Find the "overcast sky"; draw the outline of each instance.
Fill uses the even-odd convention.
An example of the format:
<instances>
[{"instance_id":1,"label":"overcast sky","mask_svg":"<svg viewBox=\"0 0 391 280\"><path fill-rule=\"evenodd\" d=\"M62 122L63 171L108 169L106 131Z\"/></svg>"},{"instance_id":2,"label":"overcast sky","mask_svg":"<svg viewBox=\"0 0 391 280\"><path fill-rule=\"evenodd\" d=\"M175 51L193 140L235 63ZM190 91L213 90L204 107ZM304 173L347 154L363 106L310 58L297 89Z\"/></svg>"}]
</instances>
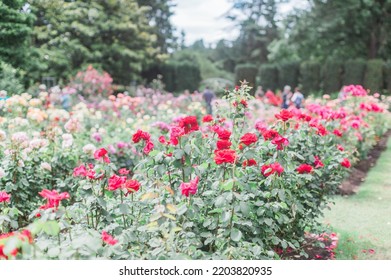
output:
<instances>
[{"instance_id":1,"label":"overcast sky","mask_svg":"<svg viewBox=\"0 0 391 280\"><path fill-rule=\"evenodd\" d=\"M233 23L223 17L223 14L229 10L231 6L231 2L228 0L178 0L174 1L177 5L174 9L174 15L172 18L172 22L179 32L184 29L186 36L186 44L188 45L199 39L203 39L205 43L216 43L218 40L223 39L233 40L237 37L238 32L234 27ZM289 4L285 4L281 6L281 11L284 13L289 12L294 6L301 8L309 1L303 0L291 0Z\"/></svg>"}]
</instances>

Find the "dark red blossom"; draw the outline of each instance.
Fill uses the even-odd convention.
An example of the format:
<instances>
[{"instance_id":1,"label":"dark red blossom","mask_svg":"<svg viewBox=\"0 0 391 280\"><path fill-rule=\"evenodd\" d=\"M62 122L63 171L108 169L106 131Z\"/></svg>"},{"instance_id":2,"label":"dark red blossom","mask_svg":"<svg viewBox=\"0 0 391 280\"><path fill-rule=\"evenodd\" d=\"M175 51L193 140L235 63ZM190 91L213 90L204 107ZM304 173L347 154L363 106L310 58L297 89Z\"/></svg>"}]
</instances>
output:
<instances>
[{"instance_id":1,"label":"dark red blossom","mask_svg":"<svg viewBox=\"0 0 391 280\"><path fill-rule=\"evenodd\" d=\"M305 164L301 164L296 170L299 174L310 173L311 173L313 169L311 165Z\"/></svg>"},{"instance_id":2,"label":"dark red blossom","mask_svg":"<svg viewBox=\"0 0 391 280\"><path fill-rule=\"evenodd\" d=\"M243 160L242 166L245 167L250 166L254 166L258 163L254 160L256 159L249 159L244 161Z\"/></svg>"},{"instance_id":3,"label":"dark red blossom","mask_svg":"<svg viewBox=\"0 0 391 280\"><path fill-rule=\"evenodd\" d=\"M322 161L321 162L320 157L316 156L314 156L315 160L314 162L315 168L319 168L324 167L324 165Z\"/></svg>"},{"instance_id":4,"label":"dark red blossom","mask_svg":"<svg viewBox=\"0 0 391 280\"><path fill-rule=\"evenodd\" d=\"M196 194L197 190L198 190L198 186L199 180L198 176L194 178L196 179L191 180L187 183L183 182L181 183L179 188L181 189L181 192L183 196L189 197L191 193L192 195Z\"/></svg>"},{"instance_id":5,"label":"dark red blossom","mask_svg":"<svg viewBox=\"0 0 391 280\"><path fill-rule=\"evenodd\" d=\"M205 115L202 120L202 122L206 123L214 121L213 120L213 116L211 115Z\"/></svg>"},{"instance_id":6,"label":"dark red blossom","mask_svg":"<svg viewBox=\"0 0 391 280\"><path fill-rule=\"evenodd\" d=\"M224 150L217 150L214 152L215 156L214 161L215 159L216 164L231 163L231 164L235 163L236 159L236 153L234 150L226 149Z\"/></svg>"},{"instance_id":7,"label":"dark red blossom","mask_svg":"<svg viewBox=\"0 0 391 280\"><path fill-rule=\"evenodd\" d=\"M139 140L149 141L150 139L150 134L139 129L138 129L134 135L132 136L132 140L134 143L138 143L141 141Z\"/></svg>"},{"instance_id":8,"label":"dark red blossom","mask_svg":"<svg viewBox=\"0 0 391 280\"><path fill-rule=\"evenodd\" d=\"M341 161L341 166L345 167L346 168L350 168L351 166L351 164L349 160L350 159L344 158L342 162Z\"/></svg>"},{"instance_id":9,"label":"dark red blossom","mask_svg":"<svg viewBox=\"0 0 391 280\"><path fill-rule=\"evenodd\" d=\"M55 190L53 190L43 189L40 193L39 191L39 195L46 199L47 199L47 203L39 208L42 209L46 209L53 208L57 209L61 200L68 199L70 198L70 196L68 192L59 193Z\"/></svg>"},{"instance_id":10,"label":"dark red blossom","mask_svg":"<svg viewBox=\"0 0 391 280\"><path fill-rule=\"evenodd\" d=\"M179 123L179 127L183 128L185 133L186 134L190 133L190 132L199 130L199 126L197 120L198 119L194 116L189 116L182 118Z\"/></svg>"},{"instance_id":11,"label":"dark red blossom","mask_svg":"<svg viewBox=\"0 0 391 280\"><path fill-rule=\"evenodd\" d=\"M283 137L280 135L276 136L272 141L272 145L273 144L277 146L277 150L283 150L283 146L287 146L289 144L289 140L288 139Z\"/></svg>"},{"instance_id":12,"label":"dark red blossom","mask_svg":"<svg viewBox=\"0 0 391 280\"><path fill-rule=\"evenodd\" d=\"M333 134L339 137L342 137L343 135L341 131L337 129L334 129Z\"/></svg>"},{"instance_id":13,"label":"dark red blossom","mask_svg":"<svg viewBox=\"0 0 391 280\"><path fill-rule=\"evenodd\" d=\"M262 175L266 177L267 177L275 173L277 173L279 176L284 170L284 168L279 164L281 163L275 162L277 163L267 164L262 166L261 171Z\"/></svg>"},{"instance_id":14,"label":"dark red blossom","mask_svg":"<svg viewBox=\"0 0 391 280\"><path fill-rule=\"evenodd\" d=\"M279 114L275 114L275 116L276 118L281 120L285 122L294 117L294 114L291 112L285 109L281 110Z\"/></svg>"},{"instance_id":15,"label":"dark red blossom","mask_svg":"<svg viewBox=\"0 0 391 280\"><path fill-rule=\"evenodd\" d=\"M0 191L0 203L10 202L11 195L6 193L5 191Z\"/></svg>"},{"instance_id":16,"label":"dark red blossom","mask_svg":"<svg viewBox=\"0 0 391 280\"><path fill-rule=\"evenodd\" d=\"M264 137L265 141L271 140L280 135L279 134L276 130L275 130L271 129L269 130L265 130L262 135Z\"/></svg>"},{"instance_id":17,"label":"dark red blossom","mask_svg":"<svg viewBox=\"0 0 391 280\"><path fill-rule=\"evenodd\" d=\"M118 242L118 240L116 239L114 239L114 237L106 232L107 231L102 231L102 241L106 243L106 244L113 245L117 244Z\"/></svg>"},{"instance_id":18,"label":"dark red blossom","mask_svg":"<svg viewBox=\"0 0 391 280\"><path fill-rule=\"evenodd\" d=\"M218 150L230 149L229 148L231 147L232 143L228 140L218 140L216 144Z\"/></svg>"},{"instance_id":19,"label":"dark red blossom","mask_svg":"<svg viewBox=\"0 0 391 280\"><path fill-rule=\"evenodd\" d=\"M102 148L98 149L94 152L94 158L97 160L102 160L106 163L110 163L110 160L108 156L107 155L108 153L106 149Z\"/></svg>"},{"instance_id":20,"label":"dark red blossom","mask_svg":"<svg viewBox=\"0 0 391 280\"><path fill-rule=\"evenodd\" d=\"M255 134L251 133L247 133L245 134L240 138L240 142L248 146L256 142L257 142L258 138Z\"/></svg>"}]
</instances>

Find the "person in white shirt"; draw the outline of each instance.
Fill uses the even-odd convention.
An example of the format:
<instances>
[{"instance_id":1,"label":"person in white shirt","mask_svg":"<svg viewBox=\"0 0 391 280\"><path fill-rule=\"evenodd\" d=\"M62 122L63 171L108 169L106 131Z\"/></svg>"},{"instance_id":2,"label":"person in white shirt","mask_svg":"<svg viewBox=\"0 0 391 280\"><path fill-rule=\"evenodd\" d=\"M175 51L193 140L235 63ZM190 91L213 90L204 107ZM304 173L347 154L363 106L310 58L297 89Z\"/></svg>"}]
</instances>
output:
<instances>
[{"instance_id":1,"label":"person in white shirt","mask_svg":"<svg viewBox=\"0 0 391 280\"><path fill-rule=\"evenodd\" d=\"M295 91L291 99L291 100L297 109L298 109L302 108L304 99L304 95L299 91L301 90L297 87L296 86Z\"/></svg>"}]
</instances>

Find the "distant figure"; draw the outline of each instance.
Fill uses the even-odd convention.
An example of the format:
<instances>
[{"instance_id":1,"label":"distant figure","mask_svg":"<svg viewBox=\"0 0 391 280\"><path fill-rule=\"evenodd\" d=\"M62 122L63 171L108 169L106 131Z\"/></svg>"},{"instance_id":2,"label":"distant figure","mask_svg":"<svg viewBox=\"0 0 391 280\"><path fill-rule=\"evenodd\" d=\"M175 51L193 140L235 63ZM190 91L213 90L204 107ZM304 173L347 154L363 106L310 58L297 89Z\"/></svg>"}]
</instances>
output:
<instances>
[{"instance_id":1,"label":"distant figure","mask_svg":"<svg viewBox=\"0 0 391 280\"><path fill-rule=\"evenodd\" d=\"M211 103L215 96L214 92L210 90L208 86L207 86L203 94L203 99L205 100L207 109L207 114L213 115L212 114L212 105Z\"/></svg>"},{"instance_id":2,"label":"distant figure","mask_svg":"<svg viewBox=\"0 0 391 280\"><path fill-rule=\"evenodd\" d=\"M255 94L255 97L258 99L262 99L264 97L265 93L263 90L262 86L258 86L257 90Z\"/></svg>"},{"instance_id":3,"label":"distant figure","mask_svg":"<svg viewBox=\"0 0 391 280\"><path fill-rule=\"evenodd\" d=\"M62 92L61 95L60 99L62 108L67 111L69 111L71 107L71 98L69 94Z\"/></svg>"},{"instance_id":4,"label":"distant figure","mask_svg":"<svg viewBox=\"0 0 391 280\"><path fill-rule=\"evenodd\" d=\"M291 87L288 85L287 84L284 88L282 95L282 107L283 109L287 109L289 107L291 98L292 96Z\"/></svg>"},{"instance_id":5,"label":"distant figure","mask_svg":"<svg viewBox=\"0 0 391 280\"><path fill-rule=\"evenodd\" d=\"M295 91L291 99L291 101L296 105L294 106L298 109L302 108L302 104L304 100L304 95L301 93L299 88L297 87L296 86Z\"/></svg>"}]
</instances>

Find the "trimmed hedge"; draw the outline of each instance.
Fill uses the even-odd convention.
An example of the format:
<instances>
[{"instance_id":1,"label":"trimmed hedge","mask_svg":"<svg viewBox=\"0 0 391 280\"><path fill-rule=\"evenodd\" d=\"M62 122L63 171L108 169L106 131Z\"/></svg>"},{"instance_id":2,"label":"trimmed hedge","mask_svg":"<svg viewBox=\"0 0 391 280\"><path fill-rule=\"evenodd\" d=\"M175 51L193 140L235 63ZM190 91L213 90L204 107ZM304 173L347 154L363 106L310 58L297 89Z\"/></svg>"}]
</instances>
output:
<instances>
[{"instance_id":1,"label":"trimmed hedge","mask_svg":"<svg viewBox=\"0 0 391 280\"><path fill-rule=\"evenodd\" d=\"M366 64L365 60L359 59L355 59L357 60L350 60L345 63L344 68L344 73L343 84L345 85L356 84L363 85L365 72Z\"/></svg>"},{"instance_id":2,"label":"trimmed hedge","mask_svg":"<svg viewBox=\"0 0 391 280\"><path fill-rule=\"evenodd\" d=\"M378 59L373 59L368 61L367 62L366 69L364 79L364 84L363 84L365 88L370 89L371 93L377 92L381 91L384 87L383 72L383 67L384 63L382 60Z\"/></svg>"},{"instance_id":3,"label":"trimmed hedge","mask_svg":"<svg viewBox=\"0 0 391 280\"><path fill-rule=\"evenodd\" d=\"M302 90L305 94L318 93L320 90L321 78L320 71L321 73L321 68L320 63L313 61L306 61L308 62L303 62L300 66L300 82L302 89Z\"/></svg>"},{"instance_id":4,"label":"trimmed hedge","mask_svg":"<svg viewBox=\"0 0 391 280\"><path fill-rule=\"evenodd\" d=\"M384 86L387 91L388 94L391 94L391 62L390 62L384 65Z\"/></svg>"},{"instance_id":5,"label":"trimmed hedge","mask_svg":"<svg viewBox=\"0 0 391 280\"><path fill-rule=\"evenodd\" d=\"M162 79L164 84L167 91L176 92L187 90L192 91L197 90L201 81L201 74L199 66L195 64L191 64L188 60L180 63L174 63L170 62L163 65L161 69L162 74L163 78Z\"/></svg>"},{"instance_id":6,"label":"trimmed hedge","mask_svg":"<svg viewBox=\"0 0 391 280\"><path fill-rule=\"evenodd\" d=\"M294 88L299 85L300 67L300 63L298 62L287 62L289 63L284 63L279 65L278 68L278 87L282 89L285 85L289 85L293 88Z\"/></svg>"},{"instance_id":7,"label":"trimmed hedge","mask_svg":"<svg viewBox=\"0 0 391 280\"><path fill-rule=\"evenodd\" d=\"M342 83L343 63L339 61L335 60L329 60L323 65L322 72L322 79L323 81L322 86L323 92L328 94L337 92L341 89L342 85Z\"/></svg>"},{"instance_id":8,"label":"trimmed hedge","mask_svg":"<svg viewBox=\"0 0 391 280\"><path fill-rule=\"evenodd\" d=\"M240 64L235 67L235 84L239 86L241 81L245 80L247 81L249 86L252 87L252 93L254 92L256 85L256 79L257 73L258 71L256 66L252 64Z\"/></svg>"},{"instance_id":9,"label":"trimmed hedge","mask_svg":"<svg viewBox=\"0 0 391 280\"><path fill-rule=\"evenodd\" d=\"M259 72L259 77L260 83L263 87L266 91L266 89L270 89L274 90L279 87L278 86L278 77L279 75L277 66L270 64L265 64L260 67Z\"/></svg>"}]
</instances>

